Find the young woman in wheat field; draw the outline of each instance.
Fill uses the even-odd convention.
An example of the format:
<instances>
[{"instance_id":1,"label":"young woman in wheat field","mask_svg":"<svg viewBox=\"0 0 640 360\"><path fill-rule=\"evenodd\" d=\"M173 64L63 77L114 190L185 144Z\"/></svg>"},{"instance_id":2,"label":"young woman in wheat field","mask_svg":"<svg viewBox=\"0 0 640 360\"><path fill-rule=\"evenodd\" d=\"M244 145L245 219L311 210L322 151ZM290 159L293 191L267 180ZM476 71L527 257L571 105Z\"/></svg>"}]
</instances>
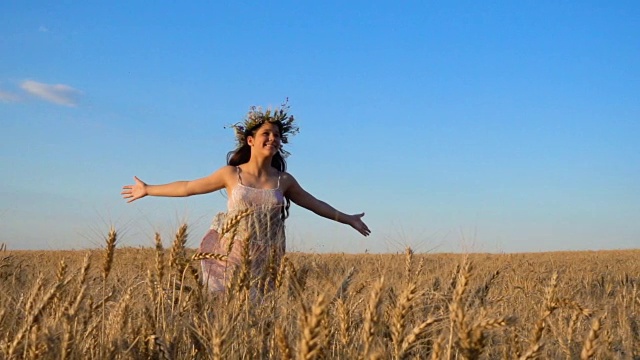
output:
<instances>
[{"instance_id":1,"label":"young woman in wheat field","mask_svg":"<svg viewBox=\"0 0 640 360\"><path fill-rule=\"evenodd\" d=\"M203 278L210 291L224 291L235 270L245 257L249 255L252 278L261 278L267 268L277 268L285 252L285 240L284 221L288 217L290 201L321 216L350 226L366 237L371 232L362 219L365 213L347 214L339 211L305 191L291 174L286 171L286 157L290 154L282 148L290 136L298 132L293 116L288 113L289 108L286 103L279 108L264 111L258 107L252 107L242 122L233 125L236 134L237 148L227 154L227 164L206 177L189 181L180 181L159 185L149 185L134 176L134 184L124 186L121 195L130 202L148 196L182 197L213 192L225 189L228 195L228 212L216 214L209 231L202 240L199 251L213 256L202 261Z\"/></svg>"}]
</instances>

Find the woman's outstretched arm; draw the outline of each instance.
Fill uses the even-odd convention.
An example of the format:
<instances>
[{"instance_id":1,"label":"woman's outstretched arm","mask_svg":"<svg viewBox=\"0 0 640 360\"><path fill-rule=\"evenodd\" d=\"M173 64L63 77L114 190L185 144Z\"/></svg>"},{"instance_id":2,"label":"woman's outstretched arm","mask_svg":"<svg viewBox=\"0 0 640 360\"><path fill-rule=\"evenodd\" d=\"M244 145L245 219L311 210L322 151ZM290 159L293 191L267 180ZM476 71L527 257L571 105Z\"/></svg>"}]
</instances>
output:
<instances>
[{"instance_id":1,"label":"woman's outstretched arm","mask_svg":"<svg viewBox=\"0 0 640 360\"><path fill-rule=\"evenodd\" d=\"M286 194L294 203L315 213L320 216L345 224L349 225L359 232L364 236L368 236L371 232L367 225L362 220L364 213L350 215L339 211L325 202L318 199L303 189L295 179L291 175L287 174L288 180L288 185L286 190Z\"/></svg>"},{"instance_id":2,"label":"woman's outstretched arm","mask_svg":"<svg viewBox=\"0 0 640 360\"><path fill-rule=\"evenodd\" d=\"M123 186L121 194L128 203L147 196L180 197L184 197L193 195L209 193L226 187L228 177L233 168L225 166L208 176L199 179L187 181L178 181L170 183L158 185L151 185L147 184L138 178L134 176L134 184Z\"/></svg>"}]
</instances>

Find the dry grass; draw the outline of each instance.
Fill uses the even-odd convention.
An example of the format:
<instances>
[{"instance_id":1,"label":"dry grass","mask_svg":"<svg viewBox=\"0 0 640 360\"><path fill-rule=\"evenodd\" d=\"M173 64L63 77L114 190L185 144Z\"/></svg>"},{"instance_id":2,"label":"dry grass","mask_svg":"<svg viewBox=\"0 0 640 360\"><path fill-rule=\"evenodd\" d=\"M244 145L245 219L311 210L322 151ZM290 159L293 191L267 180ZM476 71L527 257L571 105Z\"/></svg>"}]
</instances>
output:
<instances>
[{"instance_id":1,"label":"dry grass","mask_svg":"<svg viewBox=\"0 0 640 360\"><path fill-rule=\"evenodd\" d=\"M477 359L640 359L640 250L493 255L485 254L417 254L410 250L398 255L289 254L281 264L268 269L275 287L264 286L264 279L253 279L247 271L251 259L245 258L226 296L208 293L199 282L199 258L224 258L224 254L196 254L186 247L188 234L186 225L177 229L171 248L166 250L158 233L155 237L155 247L117 249L117 232L111 231L105 237L105 249L88 251L13 251L0 244L0 358L83 359Z\"/></svg>"}]
</instances>

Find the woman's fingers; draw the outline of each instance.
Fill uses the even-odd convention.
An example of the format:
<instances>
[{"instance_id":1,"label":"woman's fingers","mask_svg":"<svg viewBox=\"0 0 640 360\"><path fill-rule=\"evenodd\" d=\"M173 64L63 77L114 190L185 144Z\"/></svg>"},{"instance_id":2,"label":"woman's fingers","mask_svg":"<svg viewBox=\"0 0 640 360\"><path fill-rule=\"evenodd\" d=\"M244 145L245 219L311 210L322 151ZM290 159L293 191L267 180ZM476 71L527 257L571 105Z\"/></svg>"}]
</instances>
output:
<instances>
[{"instance_id":1,"label":"woman's fingers","mask_svg":"<svg viewBox=\"0 0 640 360\"><path fill-rule=\"evenodd\" d=\"M364 212L362 213L353 215L356 219L355 223L353 227L364 236L368 236L371 232L367 225L362 221L362 217L366 214Z\"/></svg>"},{"instance_id":2,"label":"woman's fingers","mask_svg":"<svg viewBox=\"0 0 640 360\"><path fill-rule=\"evenodd\" d=\"M136 181L136 185L126 185L122 187L122 189L121 194L124 199L130 199L126 202L131 202L135 200L140 197L135 195L135 189L138 184L137 183L142 181L140 181L137 177L134 177L135 182Z\"/></svg>"},{"instance_id":3,"label":"woman's fingers","mask_svg":"<svg viewBox=\"0 0 640 360\"><path fill-rule=\"evenodd\" d=\"M133 201L143 197L147 195L145 190L146 184L142 181L136 176L133 177L135 183L133 184L123 186L121 193L124 199L129 199L127 202L129 203Z\"/></svg>"},{"instance_id":4,"label":"woman's fingers","mask_svg":"<svg viewBox=\"0 0 640 360\"><path fill-rule=\"evenodd\" d=\"M131 195L133 191L133 186L131 185L126 185L122 187L121 195Z\"/></svg>"}]
</instances>

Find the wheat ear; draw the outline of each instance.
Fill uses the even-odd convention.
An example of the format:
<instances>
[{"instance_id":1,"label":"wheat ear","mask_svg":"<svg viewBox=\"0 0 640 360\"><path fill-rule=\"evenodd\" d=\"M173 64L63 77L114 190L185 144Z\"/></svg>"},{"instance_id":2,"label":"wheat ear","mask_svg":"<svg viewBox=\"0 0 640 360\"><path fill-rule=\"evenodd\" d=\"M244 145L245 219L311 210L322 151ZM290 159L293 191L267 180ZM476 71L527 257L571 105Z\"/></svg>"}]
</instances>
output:
<instances>
[{"instance_id":1,"label":"wheat ear","mask_svg":"<svg viewBox=\"0 0 640 360\"><path fill-rule=\"evenodd\" d=\"M400 358L401 346L404 339L404 335L407 317L412 308L412 304L417 295L417 288L415 283L409 282L403 291L400 296L392 313L391 336L396 358ZM410 272L410 265L407 270L408 275ZM407 261L408 264L411 261Z\"/></svg>"},{"instance_id":2,"label":"wheat ear","mask_svg":"<svg viewBox=\"0 0 640 360\"><path fill-rule=\"evenodd\" d=\"M49 291L41 300L39 304L35 308L27 318L27 321L25 321L23 327L18 331L13 340L9 345L8 350L8 354L7 359L11 359L15 350L22 339L31 331L32 327L36 325L40 318L44 309L51 301L57 293L61 286L63 282L56 282L52 288Z\"/></svg>"},{"instance_id":3,"label":"wheat ear","mask_svg":"<svg viewBox=\"0 0 640 360\"><path fill-rule=\"evenodd\" d=\"M384 282L384 277L381 277L379 281L373 287L368 305L365 312L365 316L363 328L363 337L364 347L362 357L365 358L369 355L371 345L379 319L379 309L381 298L381 293Z\"/></svg>"},{"instance_id":4,"label":"wheat ear","mask_svg":"<svg viewBox=\"0 0 640 360\"><path fill-rule=\"evenodd\" d=\"M469 333L466 326L464 304L463 306L462 298L466 290L471 270L471 265L467 258L465 259L457 277L451 303L449 307L450 311L450 327L449 340L447 350L447 358L451 359L451 353L454 341L454 329L456 330L463 350L469 348L470 344Z\"/></svg>"},{"instance_id":5,"label":"wheat ear","mask_svg":"<svg viewBox=\"0 0 640 360\"><path fill-rule=\"evenodd\" d=\"M188 230L187 224L182 224L176 233L171 249L170 254L170 264L176 272L178 274L182 274L185 264L185 248L187 240L188 234L187 230Z\"/></svg>"},{"instance_id":6,"label":"wheat ear","mask_svg":"<svg viewBox=\"0 0 640 360\"><path fill-rule=\"evenodd\" d=\"M112 227L110 230L106 240L106 246L103 263L103 279L106 281L111 271L113 262L114 255L117 239L117 234L115 228Z\"/></svg>"},{"instance_id":7,"label":"wheat ear","mask_svg":"<svg viewBox=\"0 0 640 360\"><path fill-rule=\"evenodd\" d=\"M275 332L276 339L281 355L281 359L288 360L293 360L291 349L286 335L283 329L278 325L276 325Z\"/></svg>"},{"instance_id":8,"label":"wheat ear","mask_svg":"<svg viewBox=\"0 0 640 360\"><path fill-rule=\"evenodd\" d=\"M585 360L590 359L594 355L597 348L597 342L599 334L601 327L601 318L595 318L592 322L590 331L587 338L585 340L581 353L581 360Z\"/></svg>"},{"instance_id":9,"label":"wheat ear","mask_svg":"<svg viewBox=\"0 0 640 360\"><path fill-rule=\"evenodd\" d=\"M323 345L322 342L324 339L323 328L321 324L325 317L326 303L325 297L321 293L318 297L315 303L311 308L310 313L302 313L302 323L303 327L302 336L300 347L300 359L309 360L319 357L322 352Z\"/></svg>"},{"instance_id":10,"label":"wheat ear","mask_svg":"<svg viewBox=\"0 0 640 360\"><path fill-rule=\"evenodd\" d=\"M227 255L223 254L204 252L197 252L199 253L195 253L191 258L191 261L196 261L200 260L211 259L223 261L226 261L228 257Z\"/></svg>"},{"instance_id":11,"label":"wheat ear","mask_svg":"<svg viewBox=\"0 0 640 360\"><path fill-rule=\"evenodd\" d=\"M155 262L156 274L159 284L163 284L164 270L164 249L162 241L160 234L156 231L154 239L155 245L155 255L156 253Z\"/></svg>"},{"instance_id":12,"label":"wheat ear","mask_svg":"<svg viewBox=\"0 0 640 360\"><path fill-rule=\"evenodd\" d=\"M102 290L103 298L105 298L107 279L111 271L112 267L115 250L117 239L117 234L114 228L112 226L106 240L106 246L103 264L103 270L102 274L103 282ZM105 302L103 302L101 311L102 315L100 338L101 340L101 344L105 345L106 319L106 311ZM102 352L105 346L101 346L100 354L103 358L104 353Z\"/></svg>"},{"instance_id":13,"label":"wheat ear","mask_svg":"<svg viewBox=\"0 0 640 360\"><path fill-rule=\"evenodd\" d=\"M415 348L419 341L424 335L431 325L435 323L438 320L434 318L428 318L428 319L419 324L413 328L409 334L405 337L400 350L398 354L398 359L403 359ZM434 352L436 351L434 344Z\"/></svg>"},{"instance_id":14,"label":"wheat ear","mask_svg":"<svg viewBox=\"0 0 640 360\"><path fill-rule=\"evenodd\" d=\"M412 272L411 272L413 260L414 251L410 247L406 247L405 252L405 276L404 280L405 284L409 284L411 278Z\"/></svg>"}]
</instances>

